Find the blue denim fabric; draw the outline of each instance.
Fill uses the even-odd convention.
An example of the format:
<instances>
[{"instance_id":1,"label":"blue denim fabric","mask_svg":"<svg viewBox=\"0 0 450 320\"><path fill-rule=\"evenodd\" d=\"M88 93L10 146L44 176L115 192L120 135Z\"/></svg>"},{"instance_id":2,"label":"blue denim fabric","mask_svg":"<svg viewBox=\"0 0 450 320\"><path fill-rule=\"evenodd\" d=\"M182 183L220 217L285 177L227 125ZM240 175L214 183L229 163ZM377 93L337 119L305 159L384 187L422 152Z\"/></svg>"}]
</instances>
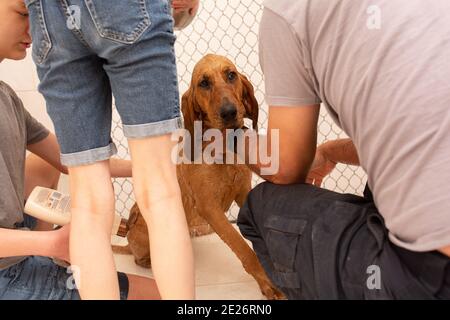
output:
<instances>
[{"instance_id":1,"label":"blue denim fabric","mask_svg":"<svg viewBox=\"0 0 450 320\"><path fill-rule=\"evenodd\" d=\"M128 138L140 138L168 134L181 127L178 84L174 48L175 36L173 32L173 21L168 0L132 0L128 1L114 0L109 1L97 0L62 0L58 1L26 0L30 18L33 43L32 57L35 62L40 80L39 91L44 95L47 105L47 110L54 124L57 137L61 147L61 160L64 165L73 166L87 164L107 159L117 152L111 137L112 107L112 95L123 123L124 134Z\"/></svg>"},{"instance_id":2,"label":"blue denim fabric","mask_svg":"<svg viewBox=\"0 0 450 320\"><path fill-rule=\"evenodd\" d=\"M37 256L30 256L19 263L8 268L0 271L0 300L79 300L80 298L78 291L74 286L73 274L65 268L54 263L50 258ZM119 271L118 276L121 300L126 300L128 296L129 284L127 275ZM31 230L36 226L36 219L24 214L24 222L18 227L25 227Z\"/></svg>"}]
</instances>

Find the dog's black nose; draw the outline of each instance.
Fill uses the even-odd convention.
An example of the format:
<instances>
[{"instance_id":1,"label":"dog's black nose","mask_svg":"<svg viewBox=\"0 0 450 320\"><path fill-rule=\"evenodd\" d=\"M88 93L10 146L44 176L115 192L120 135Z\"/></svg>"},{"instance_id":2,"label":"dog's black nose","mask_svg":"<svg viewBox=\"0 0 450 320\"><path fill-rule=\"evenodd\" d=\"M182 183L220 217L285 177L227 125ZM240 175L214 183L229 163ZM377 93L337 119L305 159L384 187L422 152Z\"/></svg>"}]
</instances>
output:
<instances>
[{"instance_id":1,"label":"dog's black nose","mask_svg":"<svg viewBox=\"0 0 450 320\"><path fill-rule=\"evenodd\" d=\"M237 114L237 110L235 106L236 105L230 104L232 103L223 104L220 110L220 115L223 120L227 121L231 121L236 119Z\"/></svg>"}]
</instances>

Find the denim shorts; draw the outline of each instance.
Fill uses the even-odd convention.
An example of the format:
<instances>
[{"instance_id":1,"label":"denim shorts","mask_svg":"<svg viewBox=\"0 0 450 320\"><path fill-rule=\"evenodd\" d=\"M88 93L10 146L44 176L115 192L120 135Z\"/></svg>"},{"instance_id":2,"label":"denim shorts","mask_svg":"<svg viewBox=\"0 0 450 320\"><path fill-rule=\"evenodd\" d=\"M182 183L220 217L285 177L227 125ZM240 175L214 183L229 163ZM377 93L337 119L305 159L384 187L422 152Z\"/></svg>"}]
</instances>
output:
<instances>
[{"instance_id":1,"label":"denim shorts","mask_svg":"<svg viewBox=\"0 0 450 320\"><path fill-rule=\"evenodd\" d=\"M54 263L53 260L47 257L35 256L30 256L19 263L0 271L0 300L80 300L80 296L74 284L73 273L68 269ZM126 274L119 272L118 277L121 300L126 300L128 296L129 282ZM33 229L36 223L35 219L25 215L22 227Z\"/></svg>"},{"instance_id":2,"label":"denim shorts","mask_svg":"<svg viewBox=\"0 0 450 320\"><path fill-rule=\"evenodd\" d=\"M33 43L32 55L37 68L40 81L39 90L45 98L48 113L52 120L61 149L61 162L67 166L78 166L108 159L117 152L111 137L112 109L112 96L123 124L124 134L129 140L169 134L181 127L179 95L174 45L173 20L168 0L131 0L127 1L69 0L51 1L25 0L30 18Z\"/></svg>"}]
</instances>

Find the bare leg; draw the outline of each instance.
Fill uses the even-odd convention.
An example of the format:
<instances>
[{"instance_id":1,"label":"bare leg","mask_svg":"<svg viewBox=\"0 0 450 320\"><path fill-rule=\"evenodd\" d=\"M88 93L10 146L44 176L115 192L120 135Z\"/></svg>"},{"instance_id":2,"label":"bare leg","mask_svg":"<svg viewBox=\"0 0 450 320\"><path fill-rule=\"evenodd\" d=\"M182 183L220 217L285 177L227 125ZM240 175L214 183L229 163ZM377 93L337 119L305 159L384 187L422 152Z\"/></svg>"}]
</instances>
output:
<instances>
[{"instance_id":1,"label":"bare leg","mask_svg":"<svg viewBox=\"0 0 450 320\"><path fill-rule=\"evenodd\" d=\"M176 167L171 158L171 152L175 143L170 140L170 135L141 139L130 139L129 143L132 159L134 188L137 202L149 229L149 236L152 267L161 297L165 299L191 299L195 298L194 273L193 252L176 173Z\"/></svg>"},{"instance_id":2,"label":"bare leg","mask_svg":"<svg viewBox=\"0 0 450 320\"><path fill-rule=\"evenodd\" d=\"M33 189L37 186L45 187L53 189L56 189L59 181L60 176L60 172L41 158L31 153L26 159L25 170L25 183L24 196L26 200L31 193ZM47 231L53 229L53 224L38 220L37 225L35 229L37 231Z\"/></svg>"},{"instance_id":3,"label":"bare leg","mask_svg":"<svg viewBox=\"0 0 450 320\"><path fill-rule=\"evenodd\" d=\"M150 278L135 275L127 274L128 279L129 283L129 291L128 295L127 300L157 300L161 299L155 280Z\"/></svg>"},{"instance_id":4,"label":"bare leg","mask_svg":"<svg viewBox=\"0 0 450 320\"><path fill-rule=\"evenodd\" d=\"M69 168L69 172L71 196L71 211L72 215L70 239L70 257L72 266L76 267L74 275L82 299L120 299L119 289L113 256L110 241L114 209L114 193L110 173L109 161L101 161L90 165L73 167ZM76 276L79 269L79 282Z\"/></svg>"}]
</instances>

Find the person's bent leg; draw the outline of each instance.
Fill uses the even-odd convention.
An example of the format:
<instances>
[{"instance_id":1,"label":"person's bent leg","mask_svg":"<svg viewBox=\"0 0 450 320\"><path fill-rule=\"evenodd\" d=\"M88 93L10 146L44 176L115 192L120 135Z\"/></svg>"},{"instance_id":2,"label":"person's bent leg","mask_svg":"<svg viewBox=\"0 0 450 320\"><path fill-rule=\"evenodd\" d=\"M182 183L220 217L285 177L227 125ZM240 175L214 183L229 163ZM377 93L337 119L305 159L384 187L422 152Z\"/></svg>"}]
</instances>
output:
<instances>
[{"instance_id":1,"label":"person's bent leg","mask_svg":"<svg viewBox=\"0 0 450 320\"><path fill-rule=\"evenodd\" d=\"M289 299L437 299L448 298L450 291L448 286L450 259L436 251L430 252L412 252L398 247L389 241L388 233L382 217L369 197L365 198L349 194L342 194L304 184L285 186L262 183L250 192L248 199L239 212L238 225L244 237L252 241L255 250L270 278Z\"/></svg>"},{"instance_id":2,"label":"person's bent leg","mask_svg":"<svg viewBox=\"0 0 450 320\"><path fill-rule=\"evenodd\" d=\"M111 246L111 232L113 220L115 197L110 174L109 161L107 160L89 165L73 167L69 167L69 172L71 196L71 212L70 257L74 272L78 272L79 278L75 277L80 294L83 299L119 299L119 290Z\"/></svg>"},{"instance_id":3,"label":"person's bent leg","mask_svg":"<svg viewBox=\"0 0 450 320\"><path fill-rule=\"evenodd\" d=\"M79 300L80 298L73 281L73 275L65 268L57 265L50 259L46 257L36 256L30 256L21 262L6 269L0 271L0 300Z\"/></svg>"},{"instance_id":4,"label":"person's bent leg","mask_svg":"<svg viewBox=\"0 0 450 320\"><path fill-rule=\"evenodd\" d=\"M40 186L55 189L57 188L59 180L61 173L55 168L47 162L34 154L30 154L26 159L25 170L25 185L24 196L26 200L36 186Z\"/></svg>"},{"instance_id":5,"label":"person's bent leg","mask_svg":"<svg viewBox=\"0 0 450 320\"><path fill-rule=\"evenodd\" d=\"M347 245L342 239L342 234L360 223L359 217L364 220L364 207L367 203L366 199L353 195L346 195L337 193L306 184L288 185L277 185L266 182L257 186L250 192L246 202L240 210L237 223L243 236L252 242L255 251L269 277L278 288L290 299L333 299L342 298L342 294L339 290L339 279L334 276L339 276L337 257L341 249ZM335 206L338 204L353 203L354 206L347 207Z\"/></svg>"},{"instance_id":6,"label":"person's bent leg","mask_svg":"<svg viewBox=\"0 0 450 320\"><path fill-rule=\"evenodd\" d=\"M0 270L0 300L79 300L80 296L75 284L73 271L56 264L50 259L46 257L33 256L27 258L23 261L6 269ZM121 300L156 300L160 299L156 283L153 279L119 272L115 276L115 280L119 283Z\"/></svg>"},{"instance_id":7,"label":"person's bent leg","mask_svg":"<svg viewBox=\"0 0 450 320\"><path fill-rule=\"evenodd\" d=\"M129 144L133 166L133 178L136 200L149 229L149 236L152 267L158 286L162 299L193 299L195 295L193 252L176 173L176 167L171 158L171 154L174 144L170 139L170 134L156 137L141 139L130 139Z\"/></svg>"},{"instance_id":8,"label":"person's bent leg","mask_svg":"<svg viewBox=\"0 0 450 320\"><path fill-rule=\"evenodd\" d=\"M245 203L240 209L238 216L237 223L241 233L247 240L251 241L253 248L268 276L276 287L285 294L288 299L302 299L306 298L304 294L301 290L302 285L299 276L299 270L292 262L296 255L295 251L298 239L302 231L292 232L290 237L286 229L299 223L303 223L304 219L297 213L289 212L288 206L289 198L287 191L290 186L277 186L267 183L262 183L253 189L249 194ZM278 231L271 232L267 226L270 220L276 219L278 214L283 216L275 220L282 224ZM286 216L300 216L290 220ZM269 204L270 208L268 211L264 208Z\"/></svg>"}]
</instances>

